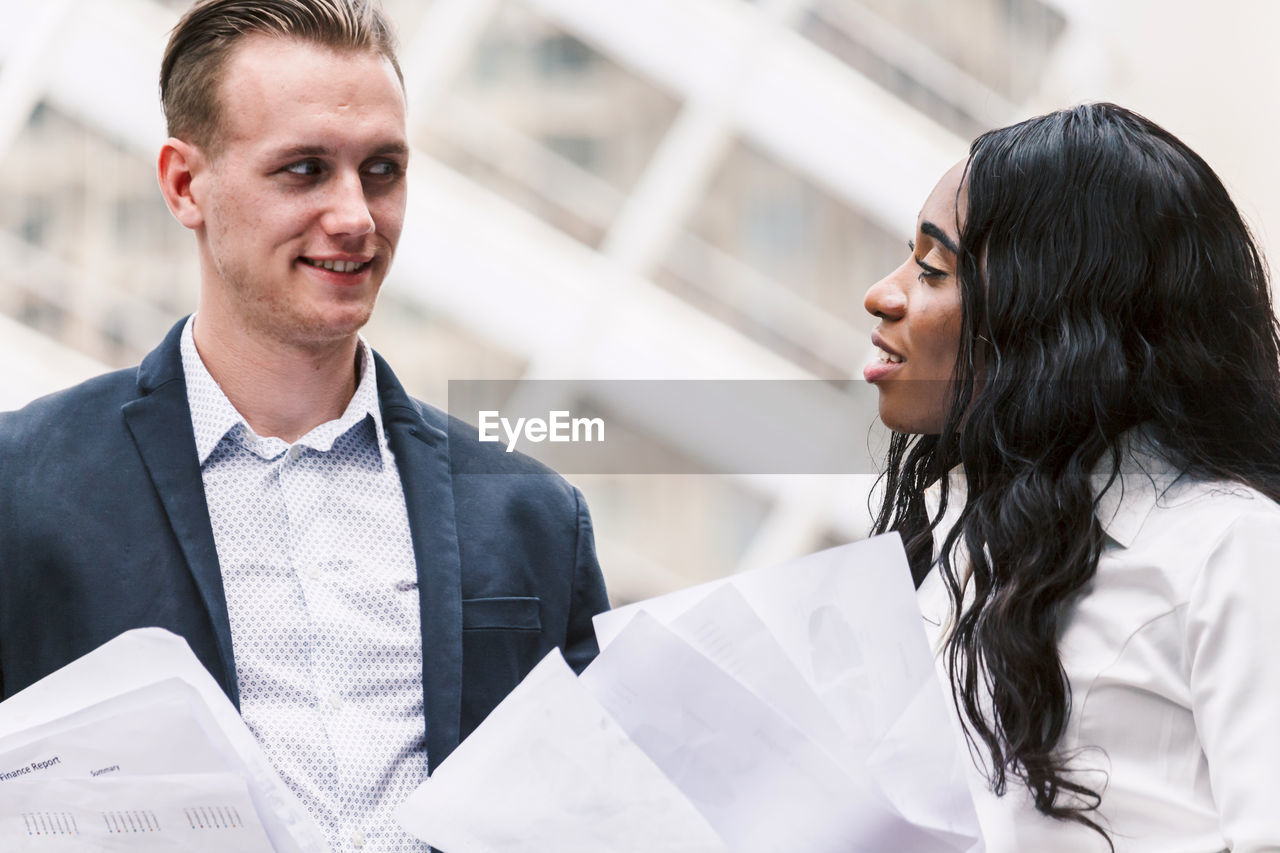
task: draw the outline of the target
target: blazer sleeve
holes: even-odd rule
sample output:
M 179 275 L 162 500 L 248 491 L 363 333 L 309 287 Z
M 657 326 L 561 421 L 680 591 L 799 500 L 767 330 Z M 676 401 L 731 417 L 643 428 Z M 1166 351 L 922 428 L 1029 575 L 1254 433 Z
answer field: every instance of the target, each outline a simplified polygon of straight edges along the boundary
M 571 603 L 565 641 L 562 651 L 566 661 L 578 674 L 596 657 L 599 652 L 592 621 L 593 616 L 609 608 L 604 582 L 596 553 L 592 523 L 585 500 L 580 490 L 573 487 L 577 518 L 577 540 Z

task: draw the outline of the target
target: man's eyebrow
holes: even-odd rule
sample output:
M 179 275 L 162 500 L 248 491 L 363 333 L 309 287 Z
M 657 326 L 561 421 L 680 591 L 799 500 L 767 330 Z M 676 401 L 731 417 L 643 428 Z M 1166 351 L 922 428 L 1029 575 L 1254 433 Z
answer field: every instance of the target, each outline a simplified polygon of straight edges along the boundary
M 280 160 L 296 158 L 326 156 L 332 154 L 331 149 L 320 145 L 298 145 L 275 150 L 270 153 L 269 158 L 275 160 Z M 388 142 L 374 148 L 370 156 L 385 156 L 390 155 L 407 156 L 410 150 L 407 144 L 403 142 Z
M 408 156 L 410 152 L 409 146 L 404 142 L 389 142 L 376 147 L 372 153 L 376 156 L 395 155 L 402 156 Z
M 939 242 L 953 254 L 958 254 L 958 247 L 955 241 L 939 227 L 928 220 L 921 222 L 920 231 L 924 234 L 931 237 Z
M 329 153 L 329 150 L 322 146 L 310 145 L 298 145 L 270 151 L 269 159 L 289 159 L 299 157 L 323 156 Z

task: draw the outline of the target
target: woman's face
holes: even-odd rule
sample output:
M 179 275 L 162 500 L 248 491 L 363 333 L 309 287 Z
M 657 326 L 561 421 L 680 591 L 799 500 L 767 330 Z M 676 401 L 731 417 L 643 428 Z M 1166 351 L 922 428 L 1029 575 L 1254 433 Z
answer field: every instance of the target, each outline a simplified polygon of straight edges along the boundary
M 965 167 L 964 160 L 948 171 L 934 188 L 920 212 L 911 254 L 902 265 L 868 289 L 864 302 L 866 310 L 881 320 L 871 336 L 878 356 L 864 368 L 864 377 L 878 388 L 880 419 L 892 430 L 904 433 L 939 434 L 948 402 L 950 379 L 957 359 L 961 325 L 960 293 L 956 276 L 956 248 L 958 244 L 957 197 Z

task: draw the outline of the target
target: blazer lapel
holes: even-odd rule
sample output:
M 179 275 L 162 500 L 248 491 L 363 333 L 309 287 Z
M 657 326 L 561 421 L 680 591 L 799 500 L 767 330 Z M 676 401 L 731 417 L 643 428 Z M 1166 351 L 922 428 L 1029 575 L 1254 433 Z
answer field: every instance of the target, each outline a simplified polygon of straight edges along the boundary
M 386 364 L 374 354 L 384 427 L 401 476 L 418 574 L 423 654 L 423 687 L 428 757 L 431 771 L 459 744 L 462 678 L 461 562 L 456 527 L 447 433 L 427 421 Z M 219 681 L 238 707 L 238 693 L 226 601 L 198 461 L 181 364 L 180 337 L 184 321 L 175 326 L 163 343 L 144 360 L 138 371 L 141 396 L 122 407 L 125 420 L 164 507 L 213 624 L 224 671 Z
M 418 572 L 423 659 L 423 684 L 428 760 L 431 773 L 459 743 L 461 714 L 462 652 L 461 564 L 455 514 L 447 432 L 426 422 L 419 407 L 409 398 L 385 362 L 375 354 L 378 386 L 384 426 L 401 478 Z
M 153 483 L 210 617 L 224 671 L 218 680 L 238 708 L 238 692 L 226 600 L 198 460 L 180 357 L 180 337 L 185 319 L 174 327 L 161 345 L 146 357 L 138 370 L 140 397 L 122 406 L 124 419 Z

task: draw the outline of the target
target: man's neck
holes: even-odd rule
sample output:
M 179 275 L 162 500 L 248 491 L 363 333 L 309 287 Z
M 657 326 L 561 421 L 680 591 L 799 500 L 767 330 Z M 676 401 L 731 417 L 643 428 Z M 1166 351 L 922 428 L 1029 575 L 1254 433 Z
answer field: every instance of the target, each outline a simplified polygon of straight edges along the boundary
M 340 417 L 354 394 L 357 384 L 356 367 L 357 337 L 320 345 L 305 347 L 264 340 L 251 334 L 208 328 L 197 314 L 193 330 L 193 338 L 202 361 L 229 400 L 257 435 L 278 437 L 291 443 L 321 424 Z

